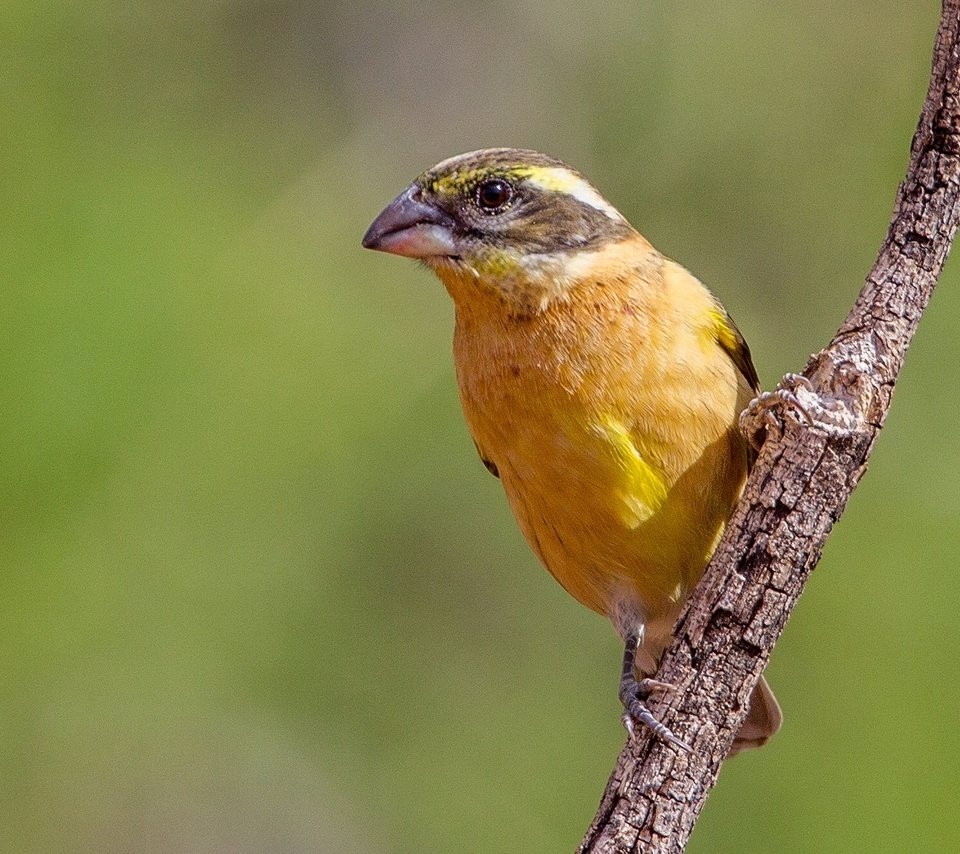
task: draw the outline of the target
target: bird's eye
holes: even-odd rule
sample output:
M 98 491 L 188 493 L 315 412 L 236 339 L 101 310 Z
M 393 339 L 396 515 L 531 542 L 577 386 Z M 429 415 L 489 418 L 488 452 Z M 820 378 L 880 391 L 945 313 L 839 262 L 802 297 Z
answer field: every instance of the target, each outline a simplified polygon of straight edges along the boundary
M 478 185 L 476 191 L 476 200 L 479 207 L 486 212 L 496 212 L 502 209 L 512 200 L 514 192 L 512 187 L 507 181 L 497 178 L 485 180 Z

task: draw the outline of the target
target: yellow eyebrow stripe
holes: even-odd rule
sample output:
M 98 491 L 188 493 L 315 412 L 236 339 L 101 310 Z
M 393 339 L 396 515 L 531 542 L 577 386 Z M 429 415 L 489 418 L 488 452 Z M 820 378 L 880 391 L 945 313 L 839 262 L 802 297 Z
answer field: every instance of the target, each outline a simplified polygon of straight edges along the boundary
M 546 191 L 562 193 L 603 212 L 612 219 L 620 221 L 624 218 L 589 182 L 571 170 L 553 166 L 515 166 L 517 167 L 495 168 L 484 167 L 452 172 L 434 180 L 429 185 L 430 191 L 436 193 L 448 193 L 461 191 L 489 176 L 498 175 L 506 178 L 523 179 Z

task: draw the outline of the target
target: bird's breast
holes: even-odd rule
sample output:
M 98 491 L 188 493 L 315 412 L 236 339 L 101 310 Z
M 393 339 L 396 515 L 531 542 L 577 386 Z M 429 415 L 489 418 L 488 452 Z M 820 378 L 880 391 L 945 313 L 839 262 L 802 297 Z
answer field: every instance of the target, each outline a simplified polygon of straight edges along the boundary
M 466 421 L 482 455 L 495 463 L 517 521 L 540 560 L 572 595 L 594 610 L 611 616 L 625 599 L 634 599 L 648 616 L 675 607 L 700 575 L 742 484 L 746 462 L 738 433 L 730 428 L 737 415 L 735 382 L 720 383 L 671 359 L 670 335 L 650 324 L 648 315 L 627 310 L 620 303 L 578 316 L 529 318 L 519 321 L 459 322 L 454 343 L 458 380 Z

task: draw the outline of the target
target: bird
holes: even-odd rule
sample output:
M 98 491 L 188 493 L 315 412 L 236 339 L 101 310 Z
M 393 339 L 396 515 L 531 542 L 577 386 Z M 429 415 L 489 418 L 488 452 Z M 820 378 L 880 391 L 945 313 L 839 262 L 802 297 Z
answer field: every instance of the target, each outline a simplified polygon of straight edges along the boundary
M 363 247 L 418 260 L 435 273 L 451 296 L 455 308 L 454 359 L 462 411 L 482 463 L 500 481 L 518 525 L 539 561 L 578 602 L 609 619 L 625 647 L 618 690 L 629 738 L 639 724 L 682 751 L 691 747 L 658 719 L 647 704 L 653 692 L 673 687 L 652 678 L 683 604 L 702 575 L 742 491 L 755 450 L 739 427 L 739 415 L 760 390 L 748 345 L 721 303 L 686 269 L 658 252 L 582 174 L 556 158 L 527 149 L 491 148 L 449 157 L 421 174 L 375 218 L 362 240 Z M 763 677 L 751 695 L 749 714 L 734 740 L 731 753 L 765 744 L 783 722 L 780 707 Z

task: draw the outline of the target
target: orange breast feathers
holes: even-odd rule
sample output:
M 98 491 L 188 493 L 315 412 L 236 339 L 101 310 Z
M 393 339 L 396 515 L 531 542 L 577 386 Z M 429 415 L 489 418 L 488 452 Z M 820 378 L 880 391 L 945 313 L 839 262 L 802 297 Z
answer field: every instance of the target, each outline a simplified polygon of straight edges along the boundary
M 640 236 L 578 257 L 566 284 L 535 311 L 515 313 L 517 303 L 484 291 L 474 277 L 442 277 L 456 304 L 455 360 L 465 419 L 483 457 L 495 465 L 522 531 L 543 563 L 572 595 L 589 607 L 612 618 L 625 607 L 649 618 L 675 609 L 700 577 L 742 488 L 747 468 L 747 450 L 736 424 L 753 391 L 721 343 L 730 333 L 717 302 L 690 273 L 661 256 Z

